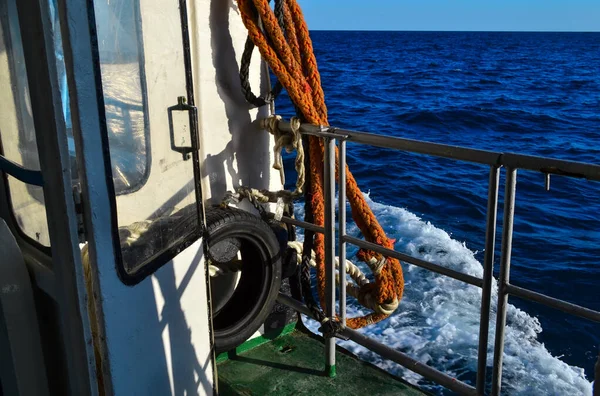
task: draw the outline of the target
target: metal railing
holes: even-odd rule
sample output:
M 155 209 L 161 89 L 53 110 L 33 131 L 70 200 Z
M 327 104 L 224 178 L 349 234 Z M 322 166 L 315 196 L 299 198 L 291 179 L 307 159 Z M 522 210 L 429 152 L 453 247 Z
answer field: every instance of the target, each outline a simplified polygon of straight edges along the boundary
M 346 211 L 345 172 L 340 172 L 338 187 L 339 252 L 340 274 L 345 274 L 346 250 L 347 243 L 382 254 L 466 283 L 482 288 L 476 386 L 472 386 L 374 340 L 354 330 L 346 328 L 346 276 L 339 276 L 339 316 L 344 326 L 341 335 L 453 391 L 467 395 L 484 395 L 486 387 L 486 369 L 495 241 L 496 233 L 500 168 L 506 167 L 500 270 L 498 282 L 498 297 L 491 394 L 500 395 L 502 374 L 502 365 L 508 296 L 512 295 L 537 302 L 564 312 L 600 323 L 600 312 L 510 284 L 510 271 L 517 172 L 517 168 L 540 172 L 546 175 L 546 187 L 549 188 L 549 178 L 551 174 L 600 181 L 600 165 L 525 155 L 495 152 L 340 129 L 303 124 L 300 130 L 302 134 L 317 136 L 325 140 L 324 167 L 325 227 L 286 217 L 281 221 L 325 234 L 327 315 L 332 320 L 335 315 L 335 226 L 335 144 L 339 141 L 338 160 L 340 169 L 346 169 L 346 141 L 474 163 L 485 164 L 490 166 L 487 205 L 485 252 L 483 266 L 483 278 L 478 278 L 365 241 L 346 235 Z M 335 338 L 326 338 L 326 364 L 328 368 L 335 367 Z M 280 294 L 279 301 L 311 317 L 307 307 L 288 296 Z M 291 131 L 289 123 L 281 121 L 278 127 L 283 131 Z

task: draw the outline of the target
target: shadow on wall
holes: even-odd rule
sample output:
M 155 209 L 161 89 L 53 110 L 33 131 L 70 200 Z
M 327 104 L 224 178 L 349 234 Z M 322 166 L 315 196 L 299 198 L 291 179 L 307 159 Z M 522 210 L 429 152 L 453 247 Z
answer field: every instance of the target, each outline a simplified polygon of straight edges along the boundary
M 97 364 L 104 372 L 111 371 L 114 391 L 129 395 L 180 395 L 213 394 L 213 386 L 207 372 L 211 364 L 212 352 L 200 354 L 201 362 L 196 348 L 204 349 L 208 340 L 204 328 L 207 318 L 198 317 L 199 312 L 206 314 L 207 310 L 189 309 L 189 299 L 185 310 L 182 304 L 182 298 L 188 286 L 192 285 L 187 294 L 194 293 L 194 286 L 204 282 L 202 274 L 196 271 L 203 271 L 202 260 L 202 248 L 194 251 L 188 251 L 178 266 L 179 271 L 186 270 L 182 277 L 175 275 L 175 262 L 167 263 L 152 275 L 132 288 L 128 287 L 120 289 L 125 294 L 109 296 L 112 298 L 129 299 L 126 303 L 137 310 L 134 316 L 138 321 L 133 326 L 126 310 L 120 312 L 122 318 L 113 318 L 113 323 L 107 335 L 107 342 L 111 343 L 111 336 L 120 333 L 115 339 L 128 344 L 125 349 L 131 354 L 125 358 L 106 358 L 105 354 L 97 350 Z M 86 274 L 86 286 L 91 295 L 91 269 L 86 254 L 82 261 Z M 96 321 L 95 310 L 91 310 L 92 316 L 92 327 L 95 328 L 101 324 Z M 132 379 L 131 372 L 142 374 L 137 381 Z M 113 342 L 113 351 L 120 351 L 120 347 Z M 132 368 L 131 365 L 142 366 L 141 370 Z M 96 332 L 92 331 L 94 338 L 100 335 Z M 199 305 L 203 300 L 199 294 L 198 301 Z M 194 338 L 192 331 L 196 331 Z
M 208 155 L 205 164 L 206 171 L 209 176 L 213 203 L 218 203 L 223 197 L 228 188 L 225 181 L 227 175 L 231 176 L 233 187 L 242 185 L 262 189 L 269 189 L 270 179 L 270 163 L 269 159 L 270 143 L 270 138 L 268 134 L 260 129 L 250 113 L 251 105 L 246 102 L 243 96 L 239 76 L 239 66 L 230 31 L 229 18 L 241 18 L 236 6 L 232 0 L 211 2 L 209 21 L 211 37 L 212 60 L 216 73 L 217 92 L 225 107 L 231 141 L 222 152 L 216 155 Z M 264 106 L 258 110 L 258 118 L 263 118 L 269 115 L 268 107 Z M 261 79 L 261 92 L 265 92 L 268 88 L 268 79 Z M 237 173 L 233 166 L 234 158 L 237 163 Z
M 213 203 L 217 203 L 223 198 L 227 188 L 226 179 L 230 177 L 234 186 L 245 185 L 257 188 L 269 188 L 270 178 L 270 136 L 260 129 L 250 113 L 250 106 L 245 100 L 242 93 L 239 78 L 239 67 L 229 27 L 229 18 L 240 18 L 232 1 L 211 1 L 209 20 L 211 35 L 212 62 L 216 72 L 217 91 L 220 99 L 223 103 L 231 137 L 230 141 L 221 152 L 215 155 L 208 155 L 204 163 L 203 170 L 209 178 Z M 173 264 L 168 264 L 158 270 L 153 277 L 166 304 L 158 314 L 159 322 L 157 338 L 162 340 L 164 332 L 168 330 L 168 338 L 164 351 L 160 351 L 158 359 L 165 362 L 172 369 L 173 395 L 196 394 L 212 394 L 212 385 L 205 374 L 211 363 L 209 355 L 205 361 L 199 362 L 191 331 L 196 327 L 191 323 L 190 312 L 183 309 L 181 299 L 188 285 L 192 284 L 192 279 L 201 276 L 196 271 L 204 269 L 201 263 L 203 249 L 198 249 L 178 287 Z M 155 393 L 158 389 L 166 391 L 168 366 L 156 378 L 157 383 L 148 389 Z M 187 185 L 160 209 L 164 210 L 172 206 L 188 193 Z M 269 115 L 267 107 L 259 109 L 259 118 Z M 144 282 L 134 287 L 148 287 L 152 289 L 150 282 Z M 267 89 L 266 85 L 267 79 L 262 80 L 262 92 Z M 162 215 L 160 210 L 150 218 Z M 146 290 L 149 294 L 153 294 L 152 290 Z M 154 298 L 148 295 L 148 299 Z
M 168 329 L 172 375 L 173 381 L 173 395 L 212 394 L 213 387 L 206 375 L 206 371 L 211 363 L 212 352 L 208 354 L 204 362 L 199 362 L 191 335 L 191 329 L 181 305 L 181 299 L 195 272 L 204 267 L 200 266 L 202 258 L 202 249 L 198 249 L 180 283 L 177 288 L 173 265 L 164 266 L 156 275 L 165 304 L 159 315 L 160 320 L 159 325 L 161 333 Z M 195 314 L 188 311 L 188 315 Z

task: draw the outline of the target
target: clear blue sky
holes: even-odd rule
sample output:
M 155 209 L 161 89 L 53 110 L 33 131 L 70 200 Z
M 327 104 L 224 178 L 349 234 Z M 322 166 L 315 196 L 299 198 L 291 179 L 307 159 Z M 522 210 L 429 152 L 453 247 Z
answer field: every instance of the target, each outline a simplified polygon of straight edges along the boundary
M 307 20 L 310 30 L 443 30 L 512 31 L 600 31 L 600 0 L 298 0 Z

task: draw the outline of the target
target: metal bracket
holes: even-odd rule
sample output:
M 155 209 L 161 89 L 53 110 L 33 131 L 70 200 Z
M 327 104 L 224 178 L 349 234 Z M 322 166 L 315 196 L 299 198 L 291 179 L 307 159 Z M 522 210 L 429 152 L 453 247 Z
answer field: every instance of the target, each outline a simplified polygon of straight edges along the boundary
M 193 134 L 191 129 L 196 125 L 197 115 L 197 107 L 187 104 L 184 96 L 179 96 L 177 100 L 177 104 L 168 108 L 168 112 L 169 126 L 171 149 L 182 154 L 184 161 L 190 159 L 190 153 L 198 150 L 198 142 L 193 139 L 194 134 Z M 177 127 L 182 127 L 186 133 L 185 128 L 188 128 L 189 135 L 191 139 L 191 146 L 177 146 L 175 142 L 175 127 L 173 119 L 173 111 L 178 112 L 188 112 L 188 124 L 184 123 L 183 125 L 177 125 Z
M 346 327 L 344 326 L 339 332 L 335 334 L 335 337 L 341 340 L 346 341 L 350 340 L 349 336 L 345 335 L 343 332 Z

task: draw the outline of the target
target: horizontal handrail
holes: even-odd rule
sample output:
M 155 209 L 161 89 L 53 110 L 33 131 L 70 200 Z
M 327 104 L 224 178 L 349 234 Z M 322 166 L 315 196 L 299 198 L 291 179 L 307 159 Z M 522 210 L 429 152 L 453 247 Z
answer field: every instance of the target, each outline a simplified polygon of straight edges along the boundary
M 346 242 L 362 248 L 374 251 L 387 257 L 391 257 L 437 273 L 441 274 L 477 287 L 482 287 L 483 283 L 482 279 L 420 259 L 411 256 L 397 251 L 385 248 L 379 245 L 346 235 L 343 238 Z M 509 294 L 525 299 L 541 303 L 555 309 L 582 317 L 593 321 L 600 322 L 600 312 L 545 295 L 510 284 L 506 286 Z M 314 224 L 284 216 L 281 220 L 282 222 L 308 229 L 314 232 L 323 233 L 325 229 Z
M 483 283 L 482 279 L 448 268 L 398 252 L 370 242 L 365 241 L 349 236 L 343 236 L 344 240 L 347 242 L 365 249 L 374 251 L 387 257 L 391 257 L 440 274 L 448 276 L 452 278 L 478 287 L 482 287 Z
M 282 222 L 288 224 L 298 226 L 311 231 L 323 234 L 325 233 L 325 228 L 316 225 L 311 223 L 295 219 L 285 216 L 284 215 L 281 219 Z M 269 217 L 271 218 L 275 218 L 275 214 L 273 213 L 269 213 Z
M 564 312 L 597 322 L 600 322 L 600 312 L 555 298 L 527 289 L 510 284 L 506 284 L 506 292 L 511 295 L 536 302 Z
M 388 249 L 376 244 L 365 241 L 347 235 L 342 238 L 347 242 L 362 248 L 374 251 L 387 257 L 391 257 L 429 270 L 433 272 L 439 273 L 478 287 L 482 287 L 483 281 L 482 279 L 466 274 L 423 260 L 399 252 L 394 250 Z M 284 216 L 281 220 L 282 222 L 308 229 L 314 232 L 325 233 L 325 228 L 303 221 Z
M 27 184 L 38 186 L 43 186 L 43 179 L 41 171 L 39 171 L 28 169 L 8 159 L 4 156 L 0 154 L 0 171 L 4 172 Z
M 421 154 L 425 154 L 468 162 L 499 166 L 504 166 L 516 169 L 525 169 L 538 172 L 600 181 L 600 165 L 538 156 L 510 153 L 505 153 L 416 140 L 331 127 L 323 127 L 305 123 L 301 125 L 300 132 L 304 134 L 325 137 L 335 137 L 357 143 Z M 282 120 L 278 123 L 281 131 L 291 131 L 290 123 Z

